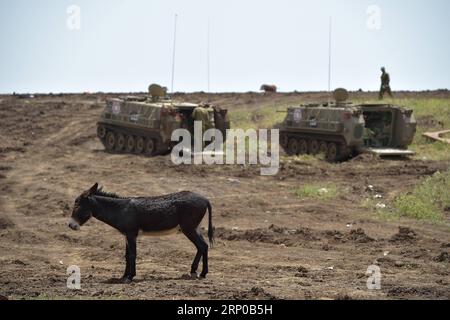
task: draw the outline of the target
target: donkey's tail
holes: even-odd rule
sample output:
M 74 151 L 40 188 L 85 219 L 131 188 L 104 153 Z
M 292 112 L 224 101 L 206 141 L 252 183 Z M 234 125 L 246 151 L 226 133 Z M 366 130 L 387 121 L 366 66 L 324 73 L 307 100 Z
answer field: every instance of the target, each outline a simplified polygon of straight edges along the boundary
M 208 237 L 211 248 L 212 247 L 214 243 L 214 229 L 212 221 L 212 209 L 211 205 L 209 201 L 207 201 L 208 215 L 209 219 L 208 228 Z

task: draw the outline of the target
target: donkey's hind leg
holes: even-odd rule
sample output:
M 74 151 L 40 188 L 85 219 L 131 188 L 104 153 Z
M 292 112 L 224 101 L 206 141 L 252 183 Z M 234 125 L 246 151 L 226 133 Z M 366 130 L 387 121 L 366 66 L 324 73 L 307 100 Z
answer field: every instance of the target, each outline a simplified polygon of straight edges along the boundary
M 197 230 L 197 232 L 199 236 L 203 243 L 204 249 L 204 251 L 202 255 L 203 261 L 203 267 L 202 272 L 200 275 L 201 278 L 205 278 L 209 271 L 208 268 L 208 245 L 204 239 L 203 235 L 201 234 L 199 230 Z
M 205 277 L 208 272 L 208 244 L 204 241 L 203 237 L 198 230 L 189 228 L 187 230 L 182 228 L 182 231 L 189 240 L 194 244 L 197 249 L 197 253 L 193 261 L 191 268 L 191 275 L 196 275 L 200 260 L 203 255 L 203 267 L 201 277 Z

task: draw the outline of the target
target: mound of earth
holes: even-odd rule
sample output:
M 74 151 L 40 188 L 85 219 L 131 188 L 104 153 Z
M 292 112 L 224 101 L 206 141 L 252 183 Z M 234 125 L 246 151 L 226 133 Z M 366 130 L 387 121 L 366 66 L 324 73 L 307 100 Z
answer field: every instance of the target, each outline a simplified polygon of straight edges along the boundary
M 293 229 L 272 225 L 266 229 L 258 228 L 260 229 L 241 230 L 221 228 L 216 228 L 216 234 L 218 238 L 229 241 L 243 241 L 267 243 L 276 245 L 297 246 L 306 241 L 315 241 L 319 240 L 310 229 L 307 228 Z
M 351 230 L 348 236 L 347 237 L 348 240 L 358 243 L 366 243 L 375 241 L 376 240 L 368 236 L 367 235 L 363 229 L 359 228 L 355 230 Z
M 407 227 L 399 227 L 399 232 L 391 237 L 390 241 L 393 242 L 412 242 L 416 240 L 417 240 L 417 235 L 415 231 Z
M 274 225 L 272 225 L 268 228 L 273 232 L 278 234 L 289 235 L 293 235 L 304 240 L 311 241 L 315 241 L 320 240 L 320 239 L 314 236 L 312 230 L 308 228 L 290 229 L 285 227 L 281 227 Z
M 327 230 L 323 232 L 324 236 L 334 242 L 339 243 L 351 242 L 358 243 L 362 243 L 360 244 L 376 241 L 376 240 L 368 236 L 362 228 L 358 228 L 358 229 L 351 230 L 348 234 L 345 234 L 339 231 L 335 230 Z

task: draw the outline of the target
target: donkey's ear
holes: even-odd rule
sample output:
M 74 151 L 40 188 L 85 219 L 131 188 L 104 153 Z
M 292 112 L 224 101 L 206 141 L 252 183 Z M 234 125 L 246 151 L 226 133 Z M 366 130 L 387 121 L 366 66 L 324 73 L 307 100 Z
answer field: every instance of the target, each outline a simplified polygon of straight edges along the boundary
M 97 193 L 98 187 L 98 183 L 96 183 L 90 188 L 89 193 L 89 195 L 91 195 L 95 193 L 96 191 Z

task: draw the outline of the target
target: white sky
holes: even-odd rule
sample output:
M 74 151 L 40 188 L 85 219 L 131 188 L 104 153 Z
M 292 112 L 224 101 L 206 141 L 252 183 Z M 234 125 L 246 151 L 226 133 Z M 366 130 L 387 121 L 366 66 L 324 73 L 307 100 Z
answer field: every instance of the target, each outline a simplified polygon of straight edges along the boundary
M 207 91 L 207 26 L 209 20 L 211 31 L 210 44 L 211 62 L 210 67 L 211 91 L 257 91 L 262 83 L 276 84 L 283 91 L 326 90 L 328 85 L 328 18 L 333 16 L 332 67 L 332 88 L 343 86 L 349 89 L 377 90 L 379 86 L 380 67 L 385 65 L 391 75 L 393 90 L 412 90 L 450 88 L 450 21 L 448 17 L 450 2 L 446 0 L 373 0 L 320 0 L 316 1 L 286 0 L 271 1 L 259 0 L 213 0 L 173 1 L 143 0 L 39 0 L 0 0 L 0 36 L 3 44 L 0 53 L 0 92 L 46 92 L 145 91 L 148 85 L 155 82 L 170 87 L 174 21 L 174 15 L 178 13 L 178 33 L 175 80 L 175 91 Z M 81 10 L 81 30 L 70 30 L 67 26 L 67 7 L 77 5 Z M 374 16 L 366 13 L 370 5 L 376 5 L 381 10 L 379 30 L 369 29 L 366 22 Z

